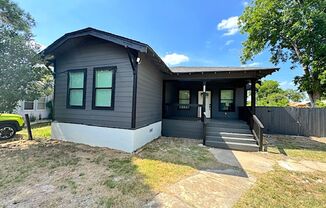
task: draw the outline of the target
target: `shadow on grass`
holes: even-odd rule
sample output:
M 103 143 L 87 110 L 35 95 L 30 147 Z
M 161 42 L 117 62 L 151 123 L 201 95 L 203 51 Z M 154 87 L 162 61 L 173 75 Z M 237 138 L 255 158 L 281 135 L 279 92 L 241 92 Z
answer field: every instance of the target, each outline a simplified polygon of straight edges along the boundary
M 241 164 L 231 150 L 222 150 L 218 151 L 223 154 L 223 158 L 227 159 L 229 161 L 226 163 L 222 163 L 218 162 L 214 155 L 209 151 L 207 147 L 201 146 L 199 140 L 177 138 L 167 137 L 162 137 L 156 140 L 155 140 L 148 144 L 137 154 L 140 158 L 161 161 L 178 165 L 183 165 L 191 167 L 197 170 L 206 171 L 215 173 L 231 175 L 243 177 L 248 177 L 246 171 L 242 168 Z

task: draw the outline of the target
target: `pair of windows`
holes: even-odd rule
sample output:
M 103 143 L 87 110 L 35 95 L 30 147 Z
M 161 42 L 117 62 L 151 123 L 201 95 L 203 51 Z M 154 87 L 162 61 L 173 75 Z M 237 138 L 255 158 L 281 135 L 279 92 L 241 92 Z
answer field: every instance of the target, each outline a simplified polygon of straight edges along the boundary
M 93 109 L 113 109 L 113 91 L 114 81 L 115 67 L 102 67 L 100 68 L 94 68 L 93 86 L 93 90 L 92 103 Z M 82 70 L 73 70 L 68 72 L 68 81 L 67 106 L 71 108 L 85 108 L 86 84 L 86 70 L 84 69 Z
M 46 108 L 46 98 L 44 97 L 42 97 L 38 99 L 36 103 L 37 103 L 37 110 L 45 110 Z M 25 110 L 34 110 L 34 101 L 24 101 L 23 108 Z
M 234 89 L 222 89 L 221 91 L 220 89 L 219 102 L 219 111 L 226 112 L 234 112 L 235 110 Z M 190 91 L 188 90 L 179 90 L 179 109 L 189 109 L 190 99 Z

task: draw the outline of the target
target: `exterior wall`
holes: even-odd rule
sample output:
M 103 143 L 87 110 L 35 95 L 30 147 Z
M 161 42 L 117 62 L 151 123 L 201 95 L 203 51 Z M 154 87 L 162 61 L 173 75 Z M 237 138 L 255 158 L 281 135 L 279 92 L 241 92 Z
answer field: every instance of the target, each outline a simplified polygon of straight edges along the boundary
M 190 138 L 197 139 L 202 139 L 203 135 L 203 123 L 199 120 L 193 120 L 195 121 L 187 120 L 179 120 L 167 119 L 163 119 L 162 124 L 162 134 L 163 136 L 174 137 Z
M 148 126 L 134 130 L 128 129 L 122 129 L 103 127 L 83 125 L 81 124 L 64 123 L 58 122 L 53 122 L 51 128 L 52 126 L 52 139 L 59 139 L 74 142 L 86 144 L 93 146 L 107 147 L 131 153 L 138 149 L 147 143 L 161 136 L 161 128 L 162 124 L 161 122 L 157 122 Z
M 163 89 L 162 72 L 146 57 L 143 54 L 141 57 L 141 62 L 138 66 L 137 92 L 136 117 L 136 128 L 142 127 L 153 123 L 162 120 L 162 105 Z
M 234 119 L 238 118 L 238 107 L 244 106 L 244 86 L 237 84 L 232 82 L 228 83 L 208 82 L 206 89 L 207 91 L 211 91 L 211 118 L 219 119 L 220 118 L 229 119 Z M 166 82 L 165 93 L 165 104 L 169 104 L 178 103 L 178 90 L 190 90 L 190 95 L 191 93 L 190 100 L 191 104 L 198 104 L 198 91 L 202 91 L 202 82 Z M 235 89 L 235 112 L 219 112 L 219 93 L 220 89 Z M 191 115 L 197 116 L 198 109 L 192 107 L 189 109 L 179 109 L 175 108 L 173 113 L 177 117 L 188 117 Z
M 25 110 L 24 107 L 24 101 L 19 101 L 17 106 L 15 110 L 14 109 L 14 113 L 18 114 L 24 117 L 25 114 L 28 114 L 30 118 L 35 116 L 36 120 L 45 119 L 47 119 L 50 113 L 49 109 L 47 108 L 43 109 L 39 109 L 38 106 L 38 100 L 34 100 L 33 103 L 33 109 L 31 110 Z M 46 96 L 45 99 L 45 103 L 52 100 L 52 95 L 50 96 Z
M 55 96 L 54 115 L 56 121 L 80 124 L 108 127 L 122 128 L 126 129 L 131 128 L 132 100 L 133 78 L 132 69 L 126 49 L 118 45 L 94 38 L 84 38 L 75 46 L 56 55 L 56 63 Z M 93 68 L 103 66 L 117 66 L 115 83 L 114 104 L 114 110 L 92 110 L 93 75 Z M 85 109 L 72 109 L 66 108 L 67 90 L 67 70 L 76 69 L 81 69 L 87 68 L 86 94 L 85 101 Z

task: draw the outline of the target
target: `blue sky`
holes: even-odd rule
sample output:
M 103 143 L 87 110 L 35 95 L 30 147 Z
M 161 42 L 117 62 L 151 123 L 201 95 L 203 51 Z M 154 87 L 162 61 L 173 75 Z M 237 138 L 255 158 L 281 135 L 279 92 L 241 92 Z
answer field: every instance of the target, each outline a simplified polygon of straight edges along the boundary
M 33 30 L 37 42 L 45 46 L 50 44 L 65 33 L 88 27 L 92 27 L 144 42 L 150 45 L 164 60 L 172 65 L 195 66 L 240 66 L 241 43 L 245 40 L 246 36 L 239 33 L 235 25 L 236 19 L 242 13 L 247 1 L 243 0 L 164 0 L 139 0 L 135 1 L 129 0 L 94 0 L 90 1 L 82 0 L 15 0 L 19 6 L 32 15 L 36 21 L 36 26 Z M 278 66 L 281 70 L 266 78 L 280 81 L 282 88 L 294 88 L 292 81 L 295 76 L 301 74 L 301 69 L 289 70 L 289 62 Z M 267 67 L 273 66 L 269 61 L 269 52 L 265 51 L 246 65 Z

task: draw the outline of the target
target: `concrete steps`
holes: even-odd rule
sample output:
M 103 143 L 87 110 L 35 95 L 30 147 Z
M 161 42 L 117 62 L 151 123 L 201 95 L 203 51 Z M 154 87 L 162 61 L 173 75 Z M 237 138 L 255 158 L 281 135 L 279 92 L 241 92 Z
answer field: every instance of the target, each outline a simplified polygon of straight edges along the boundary
M 259 151 L 259 148 L 253 135 L 249 128 L 249 126 L 244 122 L 237 120 L 216 120 L 210 121 L 206 124 L 206 145 L 208 146 L 227 149 L 246 151 Z

